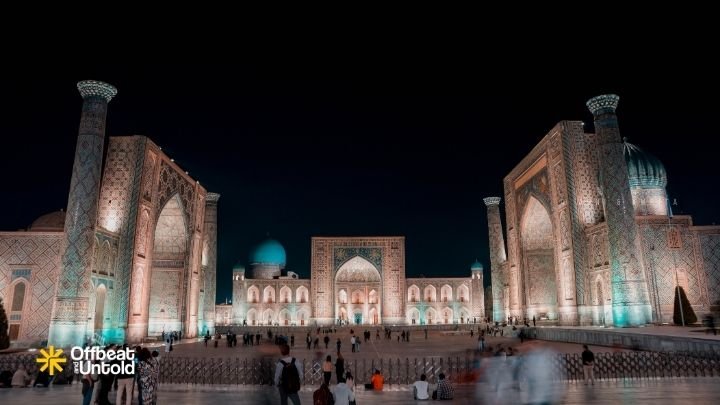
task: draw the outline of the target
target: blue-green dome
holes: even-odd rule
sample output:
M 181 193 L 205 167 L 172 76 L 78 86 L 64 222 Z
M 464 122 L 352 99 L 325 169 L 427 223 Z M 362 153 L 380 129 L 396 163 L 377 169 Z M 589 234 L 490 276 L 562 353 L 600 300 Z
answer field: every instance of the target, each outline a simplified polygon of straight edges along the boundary
M 254 248 L 249 257 L 249 262 L 251 265 L 255 264 L 276 265 L 283 267 L 286 263 L 286 253 L 284 248 L 279 242 L 273 239 L 267 239 Z
M 664 188 L 667 184 L 667 174 L 664 166 L 659 159 L 636 146 L 625 141 L 624 144 L 624 156 L 627 164 L 630 186 L 632 188 Z
M 483 270 L 484 266 L 483 268 L 482 262 L 481 264 L 477 259 L 471 266 L 471 270 Z
M 243 271 L 245 270 L 245 266 L 242 263 L 242 261 L 238 261 L 233 267 L 233 271 Z

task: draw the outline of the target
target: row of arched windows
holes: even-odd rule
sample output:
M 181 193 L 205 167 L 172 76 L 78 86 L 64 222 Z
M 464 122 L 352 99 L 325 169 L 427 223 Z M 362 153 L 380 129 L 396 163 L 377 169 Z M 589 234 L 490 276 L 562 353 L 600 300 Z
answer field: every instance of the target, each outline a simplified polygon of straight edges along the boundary
M 355 304 L 362 304 L 366 303 L 366 298 L 364 290 L 357 289 L 353 291 L 350 295 L 350 303 Z M 344 289 L 338 290 L 337 298 L 339 304 L 348 304 L 348 292 Z M 367 297 L 367 303 L 372 304 L 378 304 L 378 295 L 377 291 L 373 289 L 369 293 Z
M 272 286 L 266 286 L 263 290 L 261 298 L 260 289 L 256 286 L 252 286 L 248 289 L 247 302 L 252 303 L 289 303 L 293 302 L 300 303 L 307 303 L 309 298 L 309 291 L 305 286 L 301 286 L 296 289 L 294 302 L 292 291 L 289 287 L 283 286 L 279 291 L 278 299 L 276 302 L 276 289 Z
M 408 302 L 417 302 L 421 301 L 430 302 L 438 302 L 438 297 L 436 287 L 432 285 L 426 286 L 421 297 L 419 286 L 415 285 L 411 285 L 408 289 L 408 294 L 407 298 Z M 453 301 L 453 290 L 451 286 L 446 284 L 440 288 L 440 298 L 439 302 L 448 302 Z M 463 284 L 457 288 L 455 299 L 460 302 L 468 302 L 470 297 L 469 292 L 469 288 Z

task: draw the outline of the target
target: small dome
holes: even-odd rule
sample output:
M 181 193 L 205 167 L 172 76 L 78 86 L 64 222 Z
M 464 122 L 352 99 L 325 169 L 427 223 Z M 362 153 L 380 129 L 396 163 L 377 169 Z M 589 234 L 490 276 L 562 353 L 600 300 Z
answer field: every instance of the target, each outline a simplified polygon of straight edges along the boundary
M 245 266 L 242 263 L 242 261 L 238 261 L 233 267 L 233 271 L 243 271 L 245 270 Z
M 54 212 L 52 212 L 41 216 L 34 221 L 29 227 L 29 231 L 44 232 L 60 232 L 64 231 L 64 226 L 66 213 L 62 210 Z
M 249 264 L 252 265 L 260 264 L 265 265 L 276 265 L 282 267 L 284 267 L 286 263 L 286 253 L 284 248 L 277 240 L 271 239 L 267 239 L 254 248 L 249 257 Z
M 480 261 L 476 259 L 476 260 L 471 266 L 471 270 L 483 270 L 484 268 L 482 264 L 482 263 L 478 262 Z
M 630 187 L 635 189 L 640 188 L 664 188 L 667 184 L 667 174 L 664 166 L 659 159 L 636 146 L 625 141 L 624 144 L 624 156 L 627 164 Z

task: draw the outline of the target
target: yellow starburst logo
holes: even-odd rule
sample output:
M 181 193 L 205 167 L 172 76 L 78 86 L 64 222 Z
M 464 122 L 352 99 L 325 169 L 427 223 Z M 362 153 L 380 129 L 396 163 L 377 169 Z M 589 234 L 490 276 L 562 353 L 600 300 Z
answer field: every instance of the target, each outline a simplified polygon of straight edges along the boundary
M 40 355 L 36 360 L 38 364 L 43 364 L 39 371 L 43 372 L 49 368 L 49 374 L 54 376 L 55 370 L 62 373 L 63 367 L 59 364 L 63 363 L 67 363 L 67 359 L 63 357 L 59 357 L 62 355 L 63 351 L 62 349 L 55 350 L 54 346 L 49 346 L 48 351 L 44 349 L 40 349 Z

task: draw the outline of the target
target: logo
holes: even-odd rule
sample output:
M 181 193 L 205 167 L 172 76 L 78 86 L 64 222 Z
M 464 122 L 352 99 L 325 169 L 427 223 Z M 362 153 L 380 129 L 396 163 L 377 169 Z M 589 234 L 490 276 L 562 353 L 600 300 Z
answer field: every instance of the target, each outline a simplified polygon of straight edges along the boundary
M 54 346 L 48 346 L 49 353 L 44 349 L 40 349 L 40 356 L 36 360 L 38 364 L 43 364 L 39 371 L 43 372 L 49 368 L 49 375 L 53 376 L 56 369 L 59 374 L 63 369 L 60 363 L 66 363 L 67 359 L 63 357 L 59 357 L 62 355 L 63 351 L 62 349 L 55 350 Z

